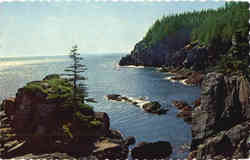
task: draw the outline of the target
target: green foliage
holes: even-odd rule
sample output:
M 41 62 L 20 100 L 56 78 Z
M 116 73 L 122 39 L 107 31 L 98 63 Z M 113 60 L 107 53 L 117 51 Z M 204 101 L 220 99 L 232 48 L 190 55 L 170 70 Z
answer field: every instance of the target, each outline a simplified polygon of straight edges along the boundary
M 236 73 L 244 75 L 246 77 L 248 77 L 250 74 L 250 70 L 249 66 L 250 64 L 249 47 L 248 43 L 246 44 L 247 39 L 240 33 L 243 31 L 237 31 L 233 37 L 233 43 L 227 54 L 221 56 L 221 58 L 219 62 L 216 67 L 217 71 L 220 72 L 227 74 L 232 74 Z
M 61 78 L 57 76 L 54 76 L 42 81 L 36 81 L 28 83 L 24 86 L 24 90 L 29 91 L 33 93 L 35 93 L 39 92 L 45 95 L 46 95 L 47 99 L 70 99 L 71 96 L 72 98 L 72 84 L 71 84 L 65 79 Z
M 83 123 L 87 123 L 92 120 L 93 120 L 93 116 L 87 115 L 82 114 L 79 110 L 78 112 L 75 113 L 75 116 L 78 118 L 76 119 Z
M 217 47 L 223 47 L 223 45 L 228 46 L 231 42 L 232 35 L 238 30 L 241 29 L 242 36 L 248 36 L 249 26 L 248 21 L 249 17 L 248 4 L 247 2 L 227 2 L 224 7 L 219 8 L 216 10 L 206 10 L 190 12 L 173 15 L 165 16 L 160 19 L 156 20 L 156 21 L 148 31 L 146 35 L 143 39 L 145 43 L 146 48 L 151 46 L 164 39 L 168 36 L 183 28 L 190 29 L 192 30 L 191 39 L 193 40 L 197 40 L 203 44 L 207 45 L 209 44 L 214 45 L 215 43 Z
M 76 119 L 76 120 L 80 122 L 80 124 L 82 127 L 83 128 L 93 128 L 100 127 L 102 125 L 101 121 L 95 119 L 94 116 L 86 115 L 85 115 L 78 111 L 78 112 L 75 113 Z
M 93 107 L 87 104 L 85 104 L 81 103 L 80 105 L 79 103 L 79 107 L 80 111 L 82 109 L 90 110 L 93 110 Z
M 232 36 L 240 29 L 243 37 L 248 35 L 249 26 L 248 21 L 249 17 L 248 4 L 247 2 L 229 2 L 227 3 L 226 3 L 225 7 L 217 9 L 218 10 L 212 10 L 208 12 L 206 17 L 198 27 L 193 30 L 192 39 L 197 39 L 201 42 L 205 44 L 209 44 L 213 45 L 217 43 L 227 44 L 227 45 L 231 43 Z
M 101 121 L 97 120 L 92 120 L 94 121 L 90 121 L 90 127 L 93 128 L 100 127 L 102 125 Z
M 72 139 L 75 137 L 73 135 L 70 128 L 71 124 L 69 123 L 65 123 L 67 124 L 63 124 L 62 128 L 65 134 L 71 138 Z
M 81 62 L 83 59 L 78 52 L 78 48 L 77 45 L 76 45 L 71 48 L 69 56 L 72 60 L 72 65 L 68 66 L 64 71 L 68 73 L 63 75 L 70 77 L 67 79 L 73 83 L 73 89 L 72 87 L 73 94 L 73 98 L 72 96 L 73 102 L 75 107 L 79 107 L 77 105 L 80 100 L 83 104 L 85 101 L 86 96 L 87 98 L 87 88 L 86 86 L 82 81 L 86 80 L 86 77 L 82 76 L 81 73 L 86 71 L 87 69 L 85 65 L 81 64 Z M 75 111 L 77 111 L 77 108 L 75 108 Z

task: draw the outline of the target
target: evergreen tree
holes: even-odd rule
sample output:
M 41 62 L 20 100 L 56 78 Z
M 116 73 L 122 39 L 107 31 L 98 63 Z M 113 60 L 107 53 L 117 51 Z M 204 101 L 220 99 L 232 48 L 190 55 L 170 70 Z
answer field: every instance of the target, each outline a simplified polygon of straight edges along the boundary
M 74 110 L 75 112 L 79 110 L 80 106 L 85 103 L 86 97 L 88 96 L 87 92 L 87 88 L 85 84 L 82 81 L 86 80 L 86 77 L 82 76 L 81 73 L 86 71 L 87 69 L 85 65 L 80 63 L 83 59 L 77 51 L 78 51 L 78 49 L 77 45 L 76 45 L 71 48 L 69 56 L 72 60 L 72 64 L 65 69 L 65 72 L 69 72 L 67 74 L 63 74 L 70 77 L 69 80 L 70 81 L 73 83 L 73 91 L 72 102 L 74 106 Z

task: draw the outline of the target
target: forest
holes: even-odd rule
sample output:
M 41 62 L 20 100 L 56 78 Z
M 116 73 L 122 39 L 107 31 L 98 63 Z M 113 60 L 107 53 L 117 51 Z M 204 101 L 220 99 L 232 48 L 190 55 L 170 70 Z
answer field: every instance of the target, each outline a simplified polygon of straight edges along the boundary
M 148 31 L 143 39 L 149 46 L 153 45 L 167 36 L 177 31 L 182 28 L 188 28 L 192 30 L 191 38 L 193 41 L 196 40 L 205 45 L 210 44 L 219 39 L 224 43 L 230 43 L 233 34 L 240 30 L 242 36 L 247 36 L 248 34 L 249 23 L 248 22 L 249 19 L 248 2 L 226 2 L 225 7 L 218 8 L 216 11 L 211 9 L 199 11 L 189 12 L 173 15 L 168 16 L 164 16 L 160 19 L 156 20 L 156 21 Z
M 249 63 L 250 59 L 249 52 L 249 21 L 249 9 L 248 11 L 249 6 L 248 2 L 226 2 L 224 7 L 221 7 L 215 10 L 214 9 L 210 9 L 198 11 L 182 13 L 168 16 L 164 16 L 156 21 L 150 28 L 146 34 L 142 41 L 146 44 L 144 48 L 148 48 L 152 47 L 161 41 L 164 42 L 164 39 L 182 29 L 186 29 L 190 30 L 190 43 L 199 43 L 200 46 L 213 46 L 215 54 L 217 54 L 219 58 L 216 68 L 218 71 L 226 73 L 236 72 L 240 70 L 244 72 L 247 76 L 249 73 Z

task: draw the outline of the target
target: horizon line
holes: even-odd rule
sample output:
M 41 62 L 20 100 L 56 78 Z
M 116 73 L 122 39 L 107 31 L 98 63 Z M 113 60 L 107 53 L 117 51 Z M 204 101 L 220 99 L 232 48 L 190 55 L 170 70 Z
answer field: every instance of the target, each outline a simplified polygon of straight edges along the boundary
M 1 56 L 0 54 L 0 58 L 15 58 L 30 57 L 53 57 L 60 56 L 60 57 L 64 56 L 68 56 L 68 54 L 60 54 L 56 55 L 24 55 L 16 56 L 18 55 L 8 56 Z M 95 56 L 101 55 L 120 54 L 128 54 L 130 53 L 118 52 L 111 52 L 113 53 L 109 52 L 98 53 L 92 52 L 88 52 L 90 53 L 80 53 L 80 55 L 84 55 L 82 54 L 89 55 L 97 55 Z

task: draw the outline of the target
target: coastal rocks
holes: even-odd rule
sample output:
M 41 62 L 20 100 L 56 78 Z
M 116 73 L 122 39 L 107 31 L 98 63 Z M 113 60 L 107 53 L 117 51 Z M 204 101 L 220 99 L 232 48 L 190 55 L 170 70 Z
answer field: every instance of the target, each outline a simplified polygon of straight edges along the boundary
M 168 110 L 169 109 L 162 108 L 159 102 L 153 101 L 149 101 L 144 99 L 146 98 L 135 98 L 124 96 L 123 96 L 116 94 L 111 94 L 106 96 L 106 98 L 109 100 L 118 101 L 122 101 L 130 103 L 141 108 L 146 112 L 160 115 L 162 114 L 166 114 Z
M 249 99 L 249 90 L 250 88 L 248 80 L 241 76 L 237 76 L 227 77 L 222 74 L 218 73 L 209 73 L 205 78 L 202 83 L 202 89 L 201 102 L 199 108 L 193 111 L 192 119 L 192 143 L 191 148 L 192 152 L 192 156 L 198 159 L 219 158 L 221 159 L 226 158 L 247 158 L 248 151 L 247 144 L 247 139 L 250 133 L 250 129 L 249 126 L 250 122 L 249 111 L 250 106 Z
M 142 108 L 147 112 L 151 113 L 160 114 L 167 114 L 165 113 L 169 110 L 161 108 L 161 106 L 158 102 L 154 101 L 151 102 L 143 104 Z
M 144 41 L 143 40 L 137 43 L 134 48 L 131 52 L 131 54 L 126 56 L 122 58 L 121 59 L 119 63 L 120 66 L 129 65 L 134 65 L 139 66 L 137 65 L 159 67 L 168 64 L 168 62 L 172 60 L 173 59 L 165 58 L 171 55 L 175 55 L 174 53 L 185 46 L 190 40 L 190 36 L 191 30 L 189 29 L 183 28 L 168 36 L 159 42 L 153 45 L 148 44 Z
M 194 86 L 200 86 L 202 81 L 205 75 L 199 72 L 193 71 L 192 70 L 180 67 L 175 68 L 171 67 L 161 67 L 160 71 L 162 72 L 166 72 L 170 74 L 172 74 L 173 75 L 167 78 L 168 79 L 173 82 L 179 82 L 185 85 Z
M 110 120 L 108 115 L 103 112 L 95 112 L 86 104 L 82 104 L 77 112 L 73 112 L 71 103 L 67 103 L 70 97 L 72 86 L 67 80 L 55 75 L 47 76 L 44 80 L 40 81 L 31 82 L 27 84 L 22 88 L 19 88 L 15 98 L 7 99 L 3 101 L 2 106 L 4 110 L 0 112 L 1 115 L 0 120 L 0 134 L 1 132 L 0 141 L 1 146 L 0 148 L 1 154 L 5 158 L 12 158 L 28 154 L 38 153 L 43 155 L 48 154 L 49 157 L 58 152 L 67 153 L 74 157 L 78 157 L 81 156 L 86 157 L 98 150 L 96 156 L 98 157 L 111 158 L 115 151 L 115 158 L 124 159 L 128 153 L 128 145 L 131 143 L 125 143 L 122 136 L 118 131 L 114 131 L 110 129 Z M 103 145 L 97 145 L 99 141 Z M 104 149 L 99 148 L 104 146 Z
M 114 143 L 114 142 L 107 139 L 105 139 L 105 140 L 97 142 L 95 145 L 95 149 L 92 154 L 94 156 L 98 159 L 119 159 L 123 160 L 127 159 L 128 152 L 129 152 L 128 148 L 124 144 L 120 143 Z
M 117 94 L 111 94 L 106 96 L 108 100 L 121 101 L 125 98 L 122 98 L 122 96 Z
M 200 86 L 204 77 L 204 74 L 202 74 L 198 72 L 192 72 L 191 75 L 190 74 L 185 82 L 186 83 L 189 85 L 195 85 Z
M 131 136 L 130 136 L 126 138 L 125 141 L 125 145 L 130 146 L 128 145 L 133 145 L 137 142 L 136 141 L 135 137 Z
M 192 121 L 192 110 L 193 110 L 191 106 L 189 106 L 186 102 L 182 101 L 173 101 L 172 104 L 179 110 L 179 114 L 178 112 L 177 117 L 183 118 L 185 122 L 189 123 L 190 125 Z
M 41 154 L 38 155 L 30 153 L 31 154 L 27 154 L 20 156 L 14 158 L 16 159 L 75 159 L 75 157 L 73 157 L 65 153 L 62 153 L 57 152 L 53 153 Z M 93 157 L 92 160 L 94 160 Z
M 26 142 L 18 138 L 16 134 L 14 129 L 12 128 L 10 124 L 10 120 L 7 116 L 7 114 L 3 111 L 1 111 L 0 122 L 0 155 L 7 157 L 7 155 L 17 155 L 21 153 L 25 153 L 25 149 L 23 149 L 23 147 L 26 143 Z
M 173 35 L 167 37 L 167 38 L 160 41 L 156 44 L 147 48 L 148 45 L 143 41 L 141 41 L 135 45 L 135 47 L 131 53 L 131 54 L 121 58 L 119 64 L 120 66 L 131 65 L 151 66 L 155 67 L 166 66 L 171 66 L 175 68 L 182 67 L 196 71 L 204 71 L 210 64 L 209 58 L 214 55 L 210 53 L 209 47 L 200 45 L 198 42 L 193 42 L 188 44 L 189 40 L 188 36 L 190 32 L 184 29 L 179 31 L 178 31 Z M 176 38 L 176 35 L 186 38 L 180 39 Z M 176 41 L 175 44 L 171 42 Z
M 14 114 L 16 110 L 15 105 L 16 107 L 15 102 L 15 98 L 8 98 L 4 100 L 3 99 L 2 106 L 5 108 L 3 108 L 8 116 L 9 116 L 10 119 L 12 114 L 13 115 Z
M 160 159 L 167 158 L 172 152 L 172 148 L 170 143 L 166 141 L 159 141 L 157 142 L 151 142 L 153 143 L 146 142 L 142 142 L 137 145 L 132 149 L 131 154 L 134 159 Z

